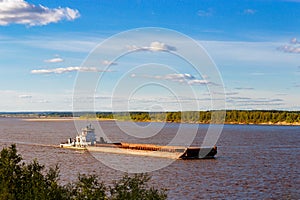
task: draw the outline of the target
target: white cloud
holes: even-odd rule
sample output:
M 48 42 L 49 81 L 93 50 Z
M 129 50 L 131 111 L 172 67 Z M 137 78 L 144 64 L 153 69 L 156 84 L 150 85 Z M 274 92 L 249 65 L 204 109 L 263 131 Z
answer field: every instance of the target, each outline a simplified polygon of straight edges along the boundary
M 300 41 L 296 40 L 298 39 L 294 37 L 294 39 L 293 37 L 290 41 L 290 43 L 295 44 L 300 44 Z
M 300 46 L 290 45 L 282 45 L 284 46 L 280 46 L 278 49 L 278 50 L 288 53 L 300 53 Z
M 32 97 L 32 95 L 24 94 L 20 95 L 19 94 L 19 98 L 24 99 L 31 99 Z
M 51 63 L 59 63 L 65 61 L 63 59 L 59 57 L 56 57 L 51 59 L 45 60 L 44 61 L 44 62 Z
M 50 23 L 55 23 L 65 19 L 68 20 L 74 20 L 80 16 L 79 11 L 67 7 L 63 8 L 60 7 L 51 9 L 47 7 L 41 5 L 37 5 L 31 4 L 23 0 L 2 0 L 0 3 L 0 25 L 8 25 L 13 23 L 18 24 L 22 24 L 32 26 L 42 25 L 46 25 Z
M 296 39 L 298 38 L 293 37 L 295 38 L 293 38 L 290 40 L 290 44 L 288 45 L 283 45 L 277 48 L 280 52 L 281 51 L 288 53 L 300 53 L 300 45 L 299 47 L 300 42 Z
M 252 87 L 237 87 L 233 89 L 237 90 L 254 90 L 254 88 Z
M 137 77 L 141 77 L 155 79 L 163 80 L 167 80 L 180 83 L 185 83 L 189 85 L 201 85 L 210 84 L 210 82 L 206 80 L 202 79 L 198 79 L 192 75 L 187 73 L 183 73 L 185 74 L 167 74 L 163 76 L 158 76 L 160 75 L 155 76 L 151 76 L 147 75 L 139 76 L 136 74 L 131 74 L 132 79 L 133 78 Z
M 252 15 L 256 13 L 258 11 L 251 9 L 245 9 L 243 12 L 243 14 L 250 15 Z
M 210 8 L 206 10 L 200 10 L 198 11 L 198 15 L 202 17 L 209 17 L 213 15 L 213 9 Z
M 136 74 L 133 73 L 132 75 L 131 73 L 131 77 L 134 78 L 136 77 Z
M 162 79 L 175 81 L 178 82 L 182 82 L 186 80 L 194 80 L 195 78 L 194 76 L 190 74 L 185 73 L 183 74 L 168 74 L 162 77 Z
M 188 84 L 191 85 L 205 85 L 210 83 L 210 82 L 206 80 L 202 80 L 197 79 L 193 80 L 188 81 Z
M 176 51 L 176 48 L 171 46 L 164 43 L 158 42 L 159 41 L 155 41 L 151 43 L 149 48 L 149 50 L 154 51 Z
M 185 82 L 190 85 L 199 85 L 208 84 L 209 82 L 209 81 L 202 79 L 198 79 L 194 77 L 194 76 L 190 74 L 185 73 L 183 74 L 167 74 L 166 76 L 162 77 L 162 79 L 169 80 L 176 82 L 183 83 Z
M 149 46 L 139 47 L 135 45 L 133 45 L 127 46 L 128 49 L 132 51 L 154 51 L 152 52 L 159 51 L 176 51 L 176 47 L 166 44 L 162 42 L 154 41 L 155 42 L 151 42 Z
M 229 109 L 244 108 L 242 109 L 246 108 L 246 109 L 250 108 L 254 106 L 258 107 L 260 109 L 264 109 L 273 108 L 278 106 L 282 106 L 284 105 L 284 101 L 283 99 L 273 98 L 261 98 L 243 97 L 227 97 L 227 104 L 229 107 Z
M 213 92 L 213 94 L 217 94 L 222 95 L 231 96 L 239 94 L 238 92 Z
M 35 102 L 37 103 L 42 103 L 40 104 L 46 103 L 50 103 L 50 101 L 45 99 L 40 99 Z
M 103 63 L 101 64 L 106 65 L 117 65 L 118 63 L 111 61 L 105 60 L 101 62 Z
M 31 74 L 60 74 L 72 72 L 78 71 L 91 72 L 108 72 L 110 71 L 105 71 L 97 68 L 95 67 L 80 67 L 76 66 L 74 67 L 59 68 L 49 69 L 41 69 L 33 70 L 32 69 Z

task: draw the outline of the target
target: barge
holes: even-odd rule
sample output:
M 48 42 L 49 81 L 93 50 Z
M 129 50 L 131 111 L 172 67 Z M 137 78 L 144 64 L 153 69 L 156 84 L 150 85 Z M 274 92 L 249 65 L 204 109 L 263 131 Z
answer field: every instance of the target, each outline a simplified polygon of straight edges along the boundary
M 195 147 L 173 146 L 166 146 L 150 144 L 122 143 L 124 142 L 114 143 L 107 143 L 101 136 L 100 141 L 96 141 L 96 138 L 94 130 L 91 125 L 86 126 L 88 127 L 83 128 L 81 133 L 74 138 L 69 138 L 66 143 L 61 143 L 59 147 L 64 148 L 79 150 L 87 150 L 93 152 L 113 153 L 122 154 L 128 154 L 142 156 L 162 157 L 166 158 L 177 159 L 201 159 L 214 158 L 217 152 L 217 146 L 209 147 Z

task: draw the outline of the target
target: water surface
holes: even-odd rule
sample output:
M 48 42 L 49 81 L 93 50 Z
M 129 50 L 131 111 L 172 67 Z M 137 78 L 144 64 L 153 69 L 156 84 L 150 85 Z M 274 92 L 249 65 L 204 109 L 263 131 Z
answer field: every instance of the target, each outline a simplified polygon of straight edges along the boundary
M 151 184 L 169 189 L 168 195 L 169 199 L 289 199 L 300 199 L 300 166 L 299 162 L 300 154 L 300 126 L 225 125 L 222 134 L 218 141 L 218 153 L 215 160 L 177 160 L 168 166 L 150 173 L 152 177 Z M 36 157 L 41 164 L 48 166 L 60 165 L 61 176 L 60 181 L 64 183 L 75 180 L 78 173 L 95 174 L 108 184 L 122 177 L 123 172 L 108 167 L 87 152 L 69 150 L 53 147 L 76 133 L 76 129 L 73 121 L 45 121 L 35 122 L 9 118 L 0 118 L 0 147 L 8 146 L 12 143 L 16 143 L 18 150 L 26 161 L 30 161 Z M 108 138 L 113 141 L 140 142 L 160 144 L 168 144 L 180 126 L 184 126 L 187 133 L 191 130 L 198 129 L 193 145 L 200 145 L 209 125 L 185 124 L 166 124 L 161 132 L 150 138 L 144 139 L 138 139 L 122 132 L 113 121 L 101 121 L 101 127 Z M 131 157 L 127 155 L 103 155 L 107 157 L 111 156 L 116 165 L 125 164 L 130 164 Z M 139 157 L 137 161 L 142 167 L 146 163 L 160 163 L 162 158 Z M 125 126 L 131 126 L 123 122 Z M 142 123 L 137 125 L 146 126 Z

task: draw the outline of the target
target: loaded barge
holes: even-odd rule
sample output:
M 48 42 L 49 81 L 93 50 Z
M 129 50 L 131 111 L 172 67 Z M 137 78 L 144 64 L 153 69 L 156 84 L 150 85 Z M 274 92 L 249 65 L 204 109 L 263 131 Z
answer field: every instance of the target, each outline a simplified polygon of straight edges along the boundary
M 146 144 L 124 143 L 123 142 L 117 143 L 107 143 L 101 136 L 100 141 L 96 141 L 96 138 L 94 130 L 91 125 L 86 126 L 88 127 L 83 128 L 81 133 L 74 138 L 69 138 L 66 143 L 61 143 L 60 146 L 62 148 L 66 148 L 78 150 L 87 150 L 93 152 L 115 153 L 120 154 L 129 154 L 133 155 L 146 156 L 161 157 L 175 159 L 187 159 L 214 158 L 217 152 L 217 146 L 209 147 L 195 147 L 173 146 L 165 146 L 150 144 Z

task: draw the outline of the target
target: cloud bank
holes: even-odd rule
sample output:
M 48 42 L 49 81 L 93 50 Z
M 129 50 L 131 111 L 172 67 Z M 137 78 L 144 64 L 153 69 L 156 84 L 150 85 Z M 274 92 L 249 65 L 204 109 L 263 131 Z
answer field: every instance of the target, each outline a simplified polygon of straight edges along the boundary
M 167 74 L 162 76 L 156 75 L 158 76 L 150 76 L 148 75 L 140 76 L 136 74 L 131 74 L 132 79 L 133 78 L 138 77 L 150 78 L 153 79 L 166 80 L 175 82 L 180 83 L 185 83 L 189 85 L 204 85 L 212 83 L 208 81 L 203 79 L 198 79 L 192 75 L 187 73 L 183 73 L 185 74 Z
M 22 24 L 32 26 L 42 25 L 46 25 L 50 23 L 56 23 L 62 20 L 69 20 L 67 21 L 73 20 L 79 17 L 80 15 L 78 10 L 69 8 L 68 7 L 64 8 L 59 7 L 52 9 L 41 5 L 37 5 L 31 4 L 23 0 L 0 0 L 0 26 L 12 24 Z
M 176 47 L 166 44 L 162 42 L 154 41 L 155 42 L 151 42 L 149 46 L 140 47 L 133 45 L 127 46 L 128 49 L 132 51 L 150 51 L 154 52 L 161 51 L 175 51 L 177 50 Z
M 41 69 L 33 70 L 32 69 L 31 74 L 60 74 L 74 72 L 78 71 L 85 72 L 109 72 L 107 71 L 101 70 L 95 67 L 80 67 L 75 66 L 75 67 L 58 68 L 50 69 Z
M 57 57 L 56 58 L 48 59 L 49 60 L 44 60 L 44 62 L 49 63 L 59 63 L 65 61 L 61 58 Z
M 298 38 L 293 38 L 290 40 L 290 44 L 288 45 L 283 45 L 279 47 L 278 48 L 279 51 L 282 51 L 286 53 L 300 53 L 300 45 L 299 47 L 300 42 L 296 39 Z

